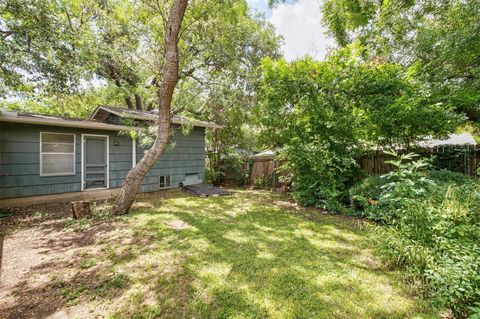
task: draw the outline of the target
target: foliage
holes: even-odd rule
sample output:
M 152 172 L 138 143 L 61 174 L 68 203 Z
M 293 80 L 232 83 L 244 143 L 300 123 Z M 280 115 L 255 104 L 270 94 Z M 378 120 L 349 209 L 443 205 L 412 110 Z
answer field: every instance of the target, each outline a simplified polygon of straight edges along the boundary
M 475 181 L 473 177 L 461 173 L 453 172 L 446 170 L 432 170 L 428 172 L 428 178 L 435 181 L 436 184 L 445 185 L 451 185 L 453 184 L 457 186 L 468 185 Z
M 470 171 L 469 167 L 473 151 L 470 145 L 446 145 L 441 147 L 441 152 L 440 150 L 436 153 L 434 155 L 432 162 L 432 167 L 436 170 L 446 170 L 454 172 L 464 173 L 468 173 Z
M 70 118 L 85 118 L 89 117 L 98 105 L 108 105 L 121 103 L 116 94 L 108 87 L 99 87 L 95 89 L 91 88 L 81 92 L 69 94 L 61 93 L 49 93 L 38 97 L 34 99 L 22 99 L 10 101 L 0 101 L 0 108 L 9 109 L 24 112 L 30 112 Z
M 378 176 L 374 176 L 365 178 L 361 181 L 353 186 L 349 190 L 349 195 L 353 208 L 360 210 L 367 210 L 370 205 L 377 203 L 382 193 L 382 187 L 387 181 L 387 180 Z
M 415 280 L 419 281 L 426 294 L 431 297 L 439 307 L 450 308 L 458 318 L 468 317 L 474 302 L 480 298 L 480 279 L 477 275 L 480 271 L 480 218 L 479 192 L 480 182 L 473 178 L 445 171 L 425 172 L 428 160 L 422 159 L 414 161 L 414 155 L 400 157 L 395 163 L 397 169 L 383 177 L 388 183 L 372 187 L 368 192 L 375 195 L 380 194 L 378 200 L 367 206 L 362 207 L 364 216 L 377 221 L 381 221 L 390 225 L 379 230 L 380 254 L 387 263 L 406 268 Z M 352 200 L 362 192 L 351 190 Z M 363 184 L 376 185 L 371 182 L 363 182 Z M 356 188 L 362 191 L 362 186 Z
M 403 145 L 408 147 L 414 142 L 427 136 L 441 136 L 454 129 L 460 118 L 452 112 L 449 106 L 436 103 L 429 103 L 428 93 L 419 89 L 417 84 L 397 64 L 373 64 L 362 59 L 361 55 L 362 47 L 352 46 L 331 55 L 324 63 L 306 59 L 292 62 L 265 60 L 262 65 L 263 75 L 259 87 L 259 103 L 257 111 L 257 117 L 262 130 L 259 140 L 267 148 L 282 148 L 287 162 L 286 166 L 293 172 L 293 182 L 294 198 L 303 205 L 325 206 L 331 200 L 335 201 L 342 198 L 346 189 L 353 185 L 358 175 L 356 159 L 365 149 L 378 145 Z
M 368 47 L 371 59 L 381 59 L 398 62 L 410 69 L 413 75 L 432 89 L 437 100 L 454 105 L 459 112 L 467 114 L 471 120 L 479 119 L 480 83 L 479 79 L 480 61 L 478 54 L 480 47 L 480 0 L 401 1 L 349 0 L 326 0 L 322 8 L 323 21 L 340 46 L 359 41 Z
M 115 96 L 114 101 L 129 108 L 149 110 L 158 106 L 155 91 L 162 78 L 162 60 L 164 41 L 164 28 L 171 1 L 82 1 L 70 0 L 58 2 L 7 0 L 0 4 L 1 34 L 0 97 L 14 97 L 42 102 L 48 94 L 68 95 L 84 91 L 85 85 L 106 86 Z M 227 105 L 216 102 L 211 104 L 206 102 L 227 91 L 229 96 L 237 96 L 236 102 L 250 96 L 246 88 L 251 92 L 252 83 L 258 77 L 255 71 L 262 57 L 277 55 L 279 38 L 274 34 L 272 26 L 262 18 L 249 13 L 247 4 L 242 0 L 212 1 L 192 0 L 185 16 L 179 46 L 181 59 L 179 88 L 174 97 L 175 111 L 180 112 L 190 111 L 196 114 L 212 107 L 218 111 L 221 107 L 227 108 L 233 105 L 230 97 Z
M 206 182 L 213 185 L 217 185 L 217 186 L 221 184 L 221 172 L 212 170 L 208 166 L 205 171 L 205 178 Z
M 480 319 L 480 302 L 476 302 L 474 307 L 469 307 L 472 313 L 471 314 L 468 318 L 469 319 Z
M 208 157 L 206 173 L 206 180 L 210 183 L 217 185 L 227 182 L 232 182 L 238 186 L 243 186 L 248 184 L 252 163 L 248 156 L 245 156 L 237 150 L 227 148 L 222 151 L 223 155 L 219 162 L 215 162 L 217 159 L 217 154 L 214 152 L 209 152 Z
M 247 154 L 243 154 L 241 151 L 229 148 L 228 148 L 222 150 L 223 157 L 219 160 L 216 152 L 210 152 L 208 155 L 208 161 L 207 166 L 212 182 L 217 185 L 227 181 L 233 181 L 238 186 L 243 186 L 248 184 L 252 164 L 251 160 Z
M 213 81 L 201 84 L 201 95 L 206 95 L 202 117 L 223 126 L 221 130 L 207 130 L 206 135 L 207 146 L 211 151 L 211 164 L 213 169 L 227 173 L 222 164 L 230 154 L 237 152 L 244 153 L 251 153 L 255 150 L 257 130 L 252 124 L 252 109 L 256 103 L 255 88 L 260 77 L 260 64 L 262 58 L 267 57 L 275 58 L 279 57 L 279 39 L 275 37 L 270 25 L 257 18 L 243 19 L 238 24 L 238 28 L 246 28 L 236 31 L 251 42 L 251 53 L 246 56 L 248 63 L 239 63 L 234 57 L 225 61 L 226 65 L 217 73 Z M 221 44 L 223 48 L 230 48 L 234 35 L 230 38 L 224 38 L 225 43 Z M 232 47 L 231 50 L 237 50 L 237 47 Z
M 398 218 L 401 218 L 403 207 L 411 205 L 415 201 L 425 199 L 426 192 L 426 188 L 434 182 L 426 177 L 426 170 L 429 166 L 429 160 L 424 158 L 413 160 L 419 155 L 412 153 L 398 155 L 395 151 L 385 153 L 394 156 L 397 160 L 386 161 L 387 164 L 391 164 L 395 169 L 381 177 L 387 179 L 387 183 L 382 186 L 383 191 L 378 203 L 379 206 L 385 206 L 389 208 L 383 210 L 394 212 L 398 210 L 399 216 L 390 216 L 385 218 L 385 222 L 391 222 Z
M 254 187 L 260 189 L 265 188 L 270 184 L 269 182 L 269 178 L 265 176 L 260 176 L 262 177 L 257 177 L 253 182 Z

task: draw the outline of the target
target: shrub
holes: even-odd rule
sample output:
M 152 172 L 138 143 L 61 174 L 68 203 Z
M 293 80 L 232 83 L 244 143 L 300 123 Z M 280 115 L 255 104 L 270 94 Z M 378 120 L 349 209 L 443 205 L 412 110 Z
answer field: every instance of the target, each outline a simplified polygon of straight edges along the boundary
M 244 186 L 248 184 L 249 184 L 249 173 L 247 172 L 238 172 L 234 177 L 234 181 L 237 186 Z
M 349 190 L 349 194 L 353 208 L 359 210 L 363 210 L 368 208 L 372 204 L 378 201 L 381 195 L 382 191 L 382 187 L 386 182 L 387 180 L 378 176 L 373 176 L 364 179 L 360 182 L 355 185 Z
M 391 163 L 398 169 L 380 178 L 368 178 L 350 190 L 351 200 L 366 218 L 389 224 L 379 229 L 379 253 L 383 260 L 388 264 L 405 268 L 416 281 L 421 283 L 422 291 L 433 300 L 437 306 L 451 309 L 457 318 L 464 318 L 475 314 L 474 302 L 480 300 L 480 182 L 471 177 L 445 171 L 427 171 L 428 161 L 421 159 L 414 161 L 414 155 L 406 155 Z M 372 204 L 371 199 L 379 199 Z
M 221 179 L 222 175 L 221 172 L 213 170 L 209 168 L 207 168 L 205 172 L 205 179 L 207 182 L 208 183 L 214 185 L 218 185 L 221 183 Z
M 269 182 L 269 178 L 265 176 L 261 176 L 263 177 L 257 177 L 254 181 L 253 183 L 255 188 L 263 188 L 267 187 L 270 183 Z
M 207 181 L 215 185 L 218 185 L 226 181 L 233 181 L 236 185 L 241 186 L 247 185 L 249 181 L 250 172 L 252 164 L 250 160 L 241 155 L 237 150 L 226 149 L 223 153 L 222 159 L 215 165 L 210 165 L 209 170 L 207 173 Z M 210 162 L 212 159 L 209 159 Z M 216 166 L 215 168 L 212 166 Z
M 295 201 L 304 206 L 313 206 L 325 209 L 333 202 L 343 203 L 348 200 L 348 195 L 347 190 L 352 186 L 358 178 L 360 172 L 354 159 L 354 150 L 348 150 L 343 152 L 337 149 L 349 149 L 345 146 L 339 147 L 336 145 L 322 145 L 319 143 L 314 143 L 307 145 L 301 145 L 299 142 L 297 145 L 286 147 L 284 151 L 287 162 L 286 167 L 292 174 L 292 195 Z
M 445 170 L 432 170 L 428 172 L 428 178 L 435 181 L 438 184 L 446 183 L 449 184 L 463 185 L 463 184 L 475 182 L 475 178 L 472 177 L 461 173 L 458 173 Z

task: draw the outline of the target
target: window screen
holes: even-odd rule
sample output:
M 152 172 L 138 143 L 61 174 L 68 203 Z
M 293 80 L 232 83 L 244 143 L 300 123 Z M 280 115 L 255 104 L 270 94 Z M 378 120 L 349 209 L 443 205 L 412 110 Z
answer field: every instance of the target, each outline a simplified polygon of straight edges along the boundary
M 53 175 L 75 175 L 75 134 L 49 133 L 42 132 L 40 139 L 40 175 L 44 176 Z
M 169 175 L 165 175 L 167 176 L 160 176 L 160 182 L 159 187 L 162 188 L 166 188 L 171 187 L 171 176 Z

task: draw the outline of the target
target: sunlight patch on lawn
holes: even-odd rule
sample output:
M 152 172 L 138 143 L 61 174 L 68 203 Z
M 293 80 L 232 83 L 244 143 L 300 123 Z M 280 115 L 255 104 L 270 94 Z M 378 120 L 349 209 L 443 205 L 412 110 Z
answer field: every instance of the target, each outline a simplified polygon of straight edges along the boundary
M 204 266 L 199 269 L 198 274 L 200 279 L 210 287 L 218 287 L 226 284 L 227 277 L 230 273 L 232 267 L 233 266 L 229 264 L 224 262 L 222 263 L 212 263 Z
M 251 237 L 249 236 L 245 233 L 237 229 L 233 229 L 228 231 L 222 236 L 226 239 L 239 243 L 247 243 L 251 241 Z
M 258 243 L 257 245 L 258 249 L 258 253 L 257 253 L 256 257 L 262 259 L 271 260 L 275 258 L 276 256 L 271 252 L 269 246 L 264 243 Z
M 232 217 L 236 217 L 243 214 L 248 213 L 252 206 L 253 205 L 240 205 L 242 206 L 237 206 L 234 208 L 232 208 L 228 209 L 225 213 L 225 215 Z
M 171 228 L 177 230 L 182 230 L 190 227 L 188 224 L 181 220 L 175 220 L 173 221 L 167 222 L 166 225 Z
M 235 195 L 227 197 L 195 198 L 173 190 L 166 198 L 149 200 L 155 207 L 139 210 L 122 218 L 126 221 L 113 237 L 105 240 L 100 256 L 88 256 L 102 261 L 110 271 L 128 273 L 128 282 L 109 296 L 98 303 L 120 302 L 108 307 L 116 318 L 147 317 L 190 318 L 387 318 L 424 317 L 420 303 L 406 295 L 397 277 L 378 263 L 371 252 L 374 245 L 369 229 L 360 222 L 288 205 L 288 200 L 281 195 L 263 191 L 235 190 Z

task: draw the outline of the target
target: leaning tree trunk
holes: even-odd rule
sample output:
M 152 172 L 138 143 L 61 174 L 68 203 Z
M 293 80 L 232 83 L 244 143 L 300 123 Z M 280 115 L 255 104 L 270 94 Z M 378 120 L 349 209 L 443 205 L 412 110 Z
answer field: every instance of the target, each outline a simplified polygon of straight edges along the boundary
M 163 68 L 163 79 L 158 88 L 157 94 L 159 114 L 158 121 L 158 134 L 152 146 L 146 153 L 137 165 L 129 171 L 115 202 L 114 214 L 124 214 L 128 212 L 134 201 L 134 197 L 139 190 L 145 176 L 162 154 L 164 149 L 170 138 L 171 128 L 171 105 L 173 93 L 178 80 L 179 59 L 178 48 L 179 32 L 188 2 L 188 0 L 174 0 L 169 16 L 165 32 L 165 62 Z

